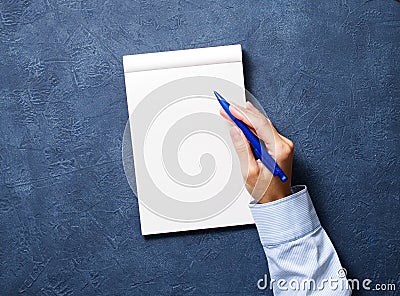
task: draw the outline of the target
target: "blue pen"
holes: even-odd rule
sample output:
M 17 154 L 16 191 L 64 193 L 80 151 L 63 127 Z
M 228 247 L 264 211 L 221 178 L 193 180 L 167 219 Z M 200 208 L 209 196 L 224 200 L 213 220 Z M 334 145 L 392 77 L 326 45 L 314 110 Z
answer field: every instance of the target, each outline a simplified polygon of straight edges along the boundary
M 283 183 L 287 180 L 287 177 L 275 161 L 269 154 L 261 144 L 260 139 L 249 129 L 245 123 L 233 116 L 229 109 L 230 104 L 217 92 L 215 90 L 214 93 L 223 109 L 229 116 L 232 120 L 242 131 L 248 140 L 251 146 L 256 159 L 260 159 L 263 164 L 272 172 L 274 176 L 278 176 Z

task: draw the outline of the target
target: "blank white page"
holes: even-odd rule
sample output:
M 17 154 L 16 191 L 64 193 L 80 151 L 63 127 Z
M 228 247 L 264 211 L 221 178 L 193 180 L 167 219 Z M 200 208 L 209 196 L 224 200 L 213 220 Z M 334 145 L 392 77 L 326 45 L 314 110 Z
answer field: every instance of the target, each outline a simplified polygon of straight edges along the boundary
M 230 123 L 226 122 L 219 114 L 220 105 L 212 93 L 216 90 L 228 100 L 240 104 L 245 104 L 245 95 L 241 45 L 225 46 L 124 56 L 123 61 L 134 158 L 137 192 L 139 203 L 141 230 L 143 235 L 211 228 L 250 224 L 254 223 L 248 206 L 251 198 L 244 186 L 237 157 L 230 139 L 229 132 Z

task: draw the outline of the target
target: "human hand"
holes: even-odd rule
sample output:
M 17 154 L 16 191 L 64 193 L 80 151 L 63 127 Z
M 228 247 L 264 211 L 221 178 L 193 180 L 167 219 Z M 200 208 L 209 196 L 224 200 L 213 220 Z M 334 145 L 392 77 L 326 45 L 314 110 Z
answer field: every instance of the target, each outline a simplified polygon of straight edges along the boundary
M 291 194 L 291 186 L 292 164 L 294 148 L 293 142 L 279 134 L 269 119 L 268 119 L 248 101 L 245 108 L 231 103 L 229 110 L 236 118 L 244 122 L 264 143 L 268 152 L 287 176 L 288 180 L 284 183 L 276 176 L 271 173 L 260 160 L 255 159 L 249 143 L 242 132 L 232 121 L 226 112 L 222 108 L 219 113 L 234 125 L 230 130 L 231 137 L 240 162 L 241 171 L 245 181 L 246 188 L 253 197 L 259 203 L 264 203 L 278 200 Z

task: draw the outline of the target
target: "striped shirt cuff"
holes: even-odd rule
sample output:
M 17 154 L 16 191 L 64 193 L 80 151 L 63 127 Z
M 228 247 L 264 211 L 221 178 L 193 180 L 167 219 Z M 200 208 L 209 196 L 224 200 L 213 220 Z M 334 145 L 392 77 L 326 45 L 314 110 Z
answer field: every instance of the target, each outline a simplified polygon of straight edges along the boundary
M 253 216 L 256 226 L 258 230 L 261 242 L 266 247 L 271 247 L 294 241 L 311 233 L 321 226 L 317 215 L 307 190 L 306 186 L 295 186 L 291 188 L 293 194 L 284 198 L 271 202 L 262 204 L 252 203 L 249 206 Z

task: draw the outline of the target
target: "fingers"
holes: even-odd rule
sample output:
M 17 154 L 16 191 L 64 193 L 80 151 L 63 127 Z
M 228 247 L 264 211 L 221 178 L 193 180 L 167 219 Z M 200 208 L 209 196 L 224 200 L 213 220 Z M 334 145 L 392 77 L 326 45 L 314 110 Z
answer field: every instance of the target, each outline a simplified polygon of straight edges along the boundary
M 242 174 L 246 181 L 249 179 L 257 179 L 259 171 L 259 167 L 255 159 L 250 147 L 249 143 L 239 128 L 235 126 L 230 128 L 230 133 L 232 140 L 234 146 L 239 159 Z
M 245 108 L 241 106 L 235 104 L 231 104 L 230 109 L 231 113 L 237 118 L 245 123 L 266 145 L 267 150 L 270 154 L 275 156 L 277 161 L 281 156 L 283 158 L 292 153 L 294 149 L 293 142 L 281 135 L 277 131 L 269 119 L 268 119 L 257 109 L 256 109 L 252 103 L 248 101 Z M 227 113 L 221 108 L 220 113 L 221 115 L 230 122 L 235 125 Z
M 274 136 L 283 141 L 286 147 L 285 146 L 285 150 L 289 150 L 289 152 L 292 152 L 294 148 L 294 145 L 292 141 L 284 136 L 278 133 L 278 132 L 272 123 L 269 121 L 272 131 L 273 129 L 274 135 Z M 252 111 L 262 113 L 249 101 L 247 101 L 246 104 L 248 109 Z
M 250 101 L 246 101 L 246 105 L 248 109 L 253 111 L 255 112 L 259 111 L 258 109 L 254 107 L 254 106 Z
M 227 113 L 226 113 L 224 109 L 221 108 L 219 111 L 220 115 L 231 123 L 234 124 L 234 123 Z
M 230 108 L 231 113 L 237 118 L 242 121 L 247 125 L 251 127 L 255 130 L 258 137 L 263 140 L 268 147 L 273 152 L 274 147 L 273 147 L 276 139 L 279 135 L 276 130 L 273 126 L 271 122 L 258 110 L 253 106 L 248 104 L 249 108 L 242 107 L 237 105 L 231 105 Z
M 219 112 L 220 112 L 220 115 L 232 124 L 235 125 L 235 124 L 226 112 L 221 108 Z M 257 134 L 253 127 L 249 126 L 248 126 L 253 133 L 256 134 Z

